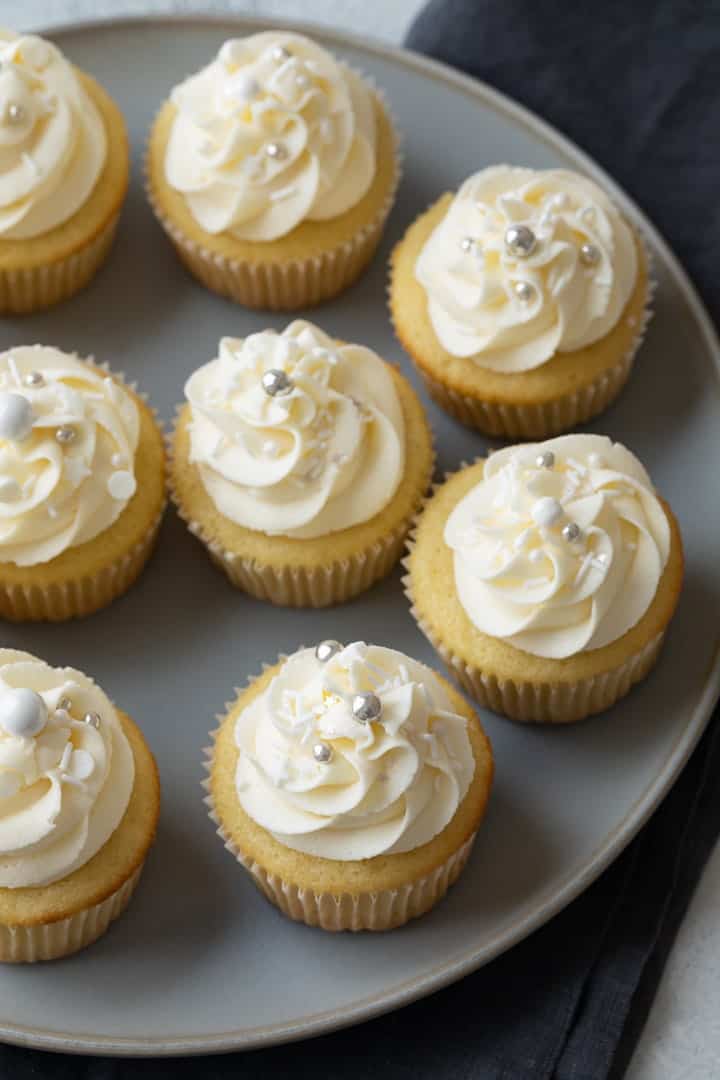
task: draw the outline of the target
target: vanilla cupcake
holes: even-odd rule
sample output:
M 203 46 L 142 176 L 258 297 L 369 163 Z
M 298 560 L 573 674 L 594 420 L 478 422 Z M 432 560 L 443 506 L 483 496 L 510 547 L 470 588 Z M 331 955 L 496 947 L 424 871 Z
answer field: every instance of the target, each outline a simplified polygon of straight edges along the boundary
M 650 293 L 647 259 L 641 239 L 595 182 L 562 169 L 542 171 L 497 165 L 477 173 L 464 182 L 457 193 L 444 195 L 413 223 L 393 253 L 390 307 L 397 335 L 418 368 L 432 397 L 450 414 L 490 436 L 540 439 L 574 427 L 605 410 L 625 385 L 648 318 Z
M 54 45 L 36 36 L 0 31 L 0 313 L 28 313 L 69 298 L 90 281 L 109 253 L 128 185 L 129 157 L 127 137 L 122 114 L 104 89 L 90 76 L 74 68 Z
M 348 600 L 388 573 L 402 555 L 404 539 L 429 484 L 433 465 L 432 437 L 422 408 L 407 380 L 366 347 L 335 342 L 316 326 L 298 319 L 279 334 L 269 329 L 242 339 L 222 338 L 218 357 L 195 372 L 184 387 L 188 403 L 179 411 L 173 442 L 170 485 L 180 513 L 233 583 L 259 598 L 286 605 L 319 607 Z
M 290 918 L 329 930 L 388 930 L 426 912 L 442 898 L 464 868 L 486 807 L 493 774 L 491 747 L 475 716 L 462 697 L 432 670 L 395 650 L 357 642 L 346 646 L 327 640 L 313 649 L 303 649 L 272 667 L 245 688 L 228 708 L 208 750 L 207 804 L 225 845 L 249 872 L 262 892 Z
M 288 310 L 319 303 L 344 290 L 359 276 L 374 253 L 393 201 L 400 173 L 394 129 L 381 95 L 354 71 L 304 35 L 273 31 L 226 41 L 210 64 L 173 89 L 152 127 L 147 158 L 147 191 L 153 209 L 185 265 L 205 286 L 249 307 Z
M 508 447 L 454 474 L 436 490 L 420 518 L 408 560 L 407 590 L 417 622 L 464 687 L 480 704 L 521 721 L 570 722 L 609 708 L 652 669 L 679 597 L 683 576 L 683 551 L 679 528 L 670 507 L 657 495 L 644 468 L 628 450 L 603 436 L 569 435 L 538 444 Z
M 20 963 L 62 958 L 94 942 L 125 909 L 138 881 L 158 823 L 160 791 L 155 761 L 138 728 L 128 716 L 116 710 L 101 689 L 87 676 L 71 668 L 55 668 L 23 651 L 0 649 L 0 962 Z
M 53 348 L 38 345 L 14 347 L 0 354 L 0 617 L 12 620 L 62 620 L 96 611 L 127 590 L 138 576 L 153 548 L 165 501 L 163 437 L 153 413 L 141 397 L 115 374 Z

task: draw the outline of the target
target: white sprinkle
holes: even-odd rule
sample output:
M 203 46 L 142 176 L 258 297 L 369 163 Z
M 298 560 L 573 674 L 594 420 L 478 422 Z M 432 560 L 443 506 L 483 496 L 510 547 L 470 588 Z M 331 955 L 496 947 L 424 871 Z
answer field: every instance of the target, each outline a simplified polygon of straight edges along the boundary
M 125 470 L 114 472 L 109 478 L 107 484 L 107 489 L 112 498 L 117 499 L 130 499 L 135 492 L 137 485 L 134 477 L 132 473 Z

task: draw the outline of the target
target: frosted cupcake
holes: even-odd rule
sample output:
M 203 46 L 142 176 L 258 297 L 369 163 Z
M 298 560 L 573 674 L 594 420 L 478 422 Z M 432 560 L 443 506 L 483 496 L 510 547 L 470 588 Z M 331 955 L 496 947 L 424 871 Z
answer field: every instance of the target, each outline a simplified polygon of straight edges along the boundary
M 430 481 L 433 464 L 432 438 L 422 407 L 406 379 L 367 348 L 335 342 L 316 326 L 298 319 L 279 334 L 269 329 L 242 339 L 222 338 L 218 357 L 195 372 L 184 387 L 188 403 L 179 411 L 174 438 L 171 485 L 180 513 L 233 583 L 256 596 L 280 604 L 317 607 L 348 600 L 389 572 L 402 553 L 404 539 Z
M 420 518 L 407 564 L 407 590 L 417 622 L 466 689 L 483 705 L 522 721 L 570 722 L 609 708 L 652 669 L 678 600 L 683 578 L 683 552 L 679 528 L 670 507 L 656 493 L 644 468 L 629 450 L 603 436 L 568 435 L 541 444 L 509 447 L 457 472 L 435 491 Z
M 126 591 L 138 576 L 153 548 L 165 502 L 163 437 L 150 408 L 136 392 L 106 370 L 54 348 L 36 345 L 15 347 L 0 354 L 0 617 L 12 620 L 60 620 L 91 613 Z
M 128 185 L 129 161 L 127 138 L 122 114 L 104 89 L 90 76 L 74 68 L 54 45 L 36 36 L 0 31 L 0 313 L 28 313 L 64 300 L 88 283 L 108 255 Z
M 493 437 L 543 438 L 580 425 L 607 408 L 625 385 L 647 321 L 650 290 L 646 253 L 638 235 L 600 188 L 589 179 L 565 170 L 538 171 L 497 165 L 470 176 L 455 195 L 445 194 L 414 222 L 393 253 L 390 301 L 392 316 L 399 339 L 416 364 L 432 397 L 450 414 Z
M 263 893 L 289 917 L 328 930 L 387 930 L 425 913 L 439 901 L 464 868 L 487 803 L 494 768 L 490 746 L 475 717 L 461 696 L 429 668 L 394 650 L 357 642 L 345 647 L 328 640 L 314 649 L 303 649 L 267 670 L 230 704 L 208 752 L 208 805 L 226 846 L 247 869 Z
M 158 823 L 160 790 L 154 758 L 133 720 L 114 708 L 105 694 L 90 678 L 71 668 L 54 668 L 27 653 L 3 648 L 0 652 L 0 961 L 16 963 L 58 959 L 94 942 L 125 909 L 139 878 Z
M 289 310 L 316 304 L 344 290 L 358 277 L 374 253 L 393 200 L 399 176 L 396 135 L 380 94 L 351 69 L 308 38 L 298 34 L 274 31 L 226 41 L 212 63 L 173 89 L 156 120 L 150 136 L 147 163 L 148 194 L 154 211 L 187 268 L 207 287 L 250 307 Z

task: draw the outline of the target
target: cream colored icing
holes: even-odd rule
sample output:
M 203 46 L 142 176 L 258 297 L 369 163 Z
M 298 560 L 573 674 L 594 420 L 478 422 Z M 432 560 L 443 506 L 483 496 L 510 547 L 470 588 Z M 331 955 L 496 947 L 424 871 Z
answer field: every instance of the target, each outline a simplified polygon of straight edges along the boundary
M 204 487 L 219 511 L 232 522 L 267 534 L 306 538 L 322 536 L 369 520 L 390 502 L 402 478 L 405 460 L 404 417 L 392 377 L 385 363 L 372 350 L 356 345 L 340 345 L 312 323 L 297 319 L 280 334 L 268 329 L 243 339 L 222 338 L 218 358 L 193 373 L 184 390 L 191 407 L 191 460 L 198 466 Z M 288 374 L 294 386 L 289 394 L 272 397 L 263 390 L 262 375 L 270 370 Z
M 102 171 L 107 155 L 107 138 L 102 118 L 72 67 L 54 45 L 34 35 L 18 36 L 8 31 L 0 31 L 0 236 L 10 239 L 31 238 L 47 232 L 72 217 L 88 199 Z
M 536 444 L 509 447 L 492 454 L 485 462 L 483 479 L 456 505 L 445 526 L 445 541 L 453 551 L 456 594 L 472 622 L 481 631 L 540 657 L 562 658 L 602 647 L 620 638 L 642 618 L 653 600 L 670 551 L 670 530 L 667 516 L 642 465 L 629 450 L 603 436 L 572 434 Z M 569 539 L 567 527 L 575 523 L 581 531 L 577 540 Z M 555 457 L 552 466 L 537 463 L 544 454 Z
M 195 220 L 209 234 L 229 233 L 241 240 L 270 241 L 285 235 L 304 220 L 321 221 L 337 217 L 355 205 L 368 190 L 375 174 L 375 119 L 371 92 L 361 79 L 321 47 L 300 34 L 272 31 L 226 41 L 213 62 L 173 90 L 170 98 L 177 111 L 166 149 L 165 172 L 168 185 L 182 193 Z
M 617 323 L 633 291 L 639 270 L 633 233 L 603 191 L 591 180 L 566 170 L 539 171 L 497 165 L 478 172 L 463 183 L 446 214 L 430 236 L 417 259 L 415 273 L 427 296 L 429 316 L 440 344 L 454 356 L 470 358 L 480 366 L 500 372 L 519 372 L 538 368 L 557 353 L 573 352 L 606 336 Z M 530 227 L 537 243 L 525 258 L 512 253 L 506 242 L 507 229 L 517 225 Z
M 237 796 L 245 812 L 283 844 L 295 850 L 336 860 L 352 860 L 414 850 L 433 839 L 452 820 L 470 785 L 476 767 L 464 717 L 456 713 L 446 692 L 432 670 L 394 650 L 357 642 L 346 646 L 323 664 L 312 649 L 302 649 L 286 660 L 267 688 L 244 709 L 236 720 L 235 737 L 239 751 L 236 775 Z M 352 713 L 352 697 L 361 692 L 374 692 L 383 708 L 379 721 L 361 724 Z M 330 761 L 317 761 L 313 750 L 318 744 L 330 748 Z
M 25 652 L 0 649 L 0 887 L 11 888 L 46 885 L 67 876 L 90 860 L 110 838 L 125 814 L 134 783 L 134 758 L 114 708 L 104 693 L 86 676 L 71 668 L 54 668 Z M 10 698 L 18 687 L 38 694 L 44 723 L 35 735 L 17 735 L 3 726 L 13 714 Z M 83 718 L 98 716 L 97 727 Z
M 136 487 L 134 463 L 139 436 L 139 411 L 130 394 L 113 379 L 75 357 L 49 346 L 20 346 L 0 354 L 0 561 L 25 566 L 47 562 L 67 549 L 94 538 L 113 523 L 124 510 Z M 6 423 L 5 405 L 20 406 L 25 402 L 30 424 L 28 435 Z M 60 441 L 64 429 L 70 432 L 70 441 Z M 39 374 L 42 385 L 28 384 Z

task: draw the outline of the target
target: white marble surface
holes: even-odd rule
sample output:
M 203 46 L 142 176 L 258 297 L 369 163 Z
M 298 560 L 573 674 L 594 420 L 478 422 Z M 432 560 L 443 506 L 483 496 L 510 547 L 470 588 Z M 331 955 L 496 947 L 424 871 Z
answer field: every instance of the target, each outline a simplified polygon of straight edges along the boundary
M 710 861 L 675 944 L 647 1024 L 625 1080 L 720 1080 L 720 921 L 717 916 L 720 905 L 720 847 Z M 22 8 L 26 28 L 35 28 L 49 23 L 59 24 L 106 14 L 139 14 L 172 10 L 239 11 L 270 16 L 296 17 L 399 43 L 416 12 L 422 7 L 423 0 L 386 0 L 382 4 L 365 0 L 245 0 L 241 5 L 228 0 L 206 0 L 201 5 L 194 0 L 23 0 Z M 0 24 L 17 25 L 19 0 L 0 0 Z

